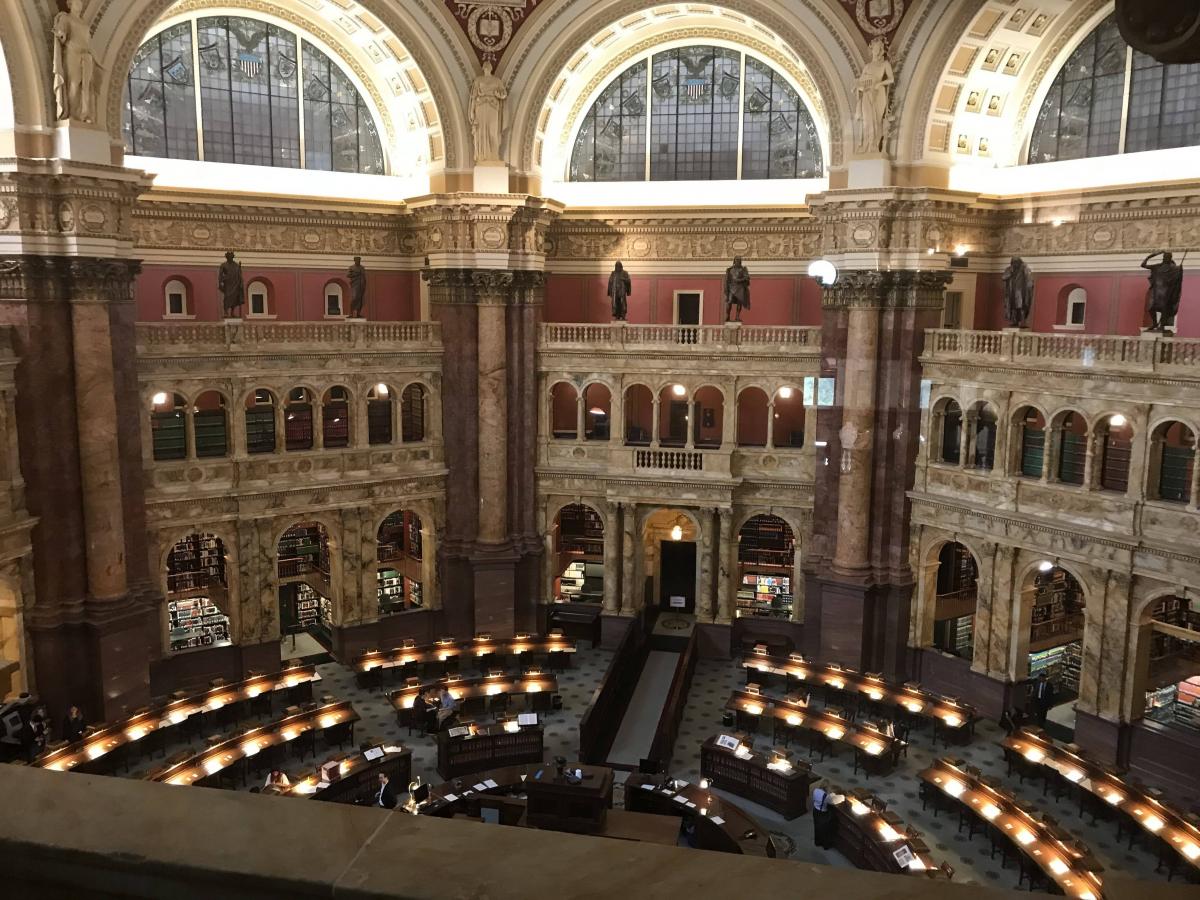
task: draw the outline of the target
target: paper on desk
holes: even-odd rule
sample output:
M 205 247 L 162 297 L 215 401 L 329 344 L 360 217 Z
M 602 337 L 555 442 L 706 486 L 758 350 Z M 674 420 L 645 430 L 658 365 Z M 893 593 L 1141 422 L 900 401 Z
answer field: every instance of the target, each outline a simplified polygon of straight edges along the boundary
M 677 794 L 674 798 L 675 801 L 684 804 L 688 803 L 686 797 Z
M 652 791 L 654 790 L 654 785 L 644 783 L 639 785 L 640 788 L 645 790 Z
M 453 794 L 446 794 L 443 799 L 447 802 L 453 802 L 458 799 L 457 795 Z
M 661 789 L 662 794 L 670 795 L 674 792 L 669 788 L 665 788 Z
M 685 805 L 689 808 L 696 808 L 696 804 L 693 802 L 688 801 Z
M 385 753 L 398 753 L 403 751 L 403 747 L 395 745 L 385 745 L 383 749 Z
M 487 790 L 487 785 L 484 783 L 478 783 L 473 786 L 473 790 L 481 792 Z
M 373 761 L 382 757 L 385 752 L 382 748 L 377 747 L 368 750 L 364 752 L 365 759 L 369 761 Z
M 491 779 L 486 780 L 482 783 L 488 788 L 494 789 L 498 787 L 497 782 Z
M 681 788 L 689 786 L 689 782 L 682 780 L 677 779 L 673 781 L 676 784 L 677 788 Z
M 320 780 L 317 785 L 318 789 L 324 789 L 330 786 L 331 782 L 324 780 Z
M 724 824 L 725 820 L 721 817 L 717 816 L 714 816 L 709 819 L 715 824 L 720 825 Z

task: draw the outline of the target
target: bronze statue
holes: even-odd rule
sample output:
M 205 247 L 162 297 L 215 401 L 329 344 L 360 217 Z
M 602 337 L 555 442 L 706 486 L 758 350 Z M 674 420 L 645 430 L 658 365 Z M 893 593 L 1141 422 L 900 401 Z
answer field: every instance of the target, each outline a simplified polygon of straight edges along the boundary
M 742 263 L 742 257 L 734 257 L 733 265 L 726 270 L 724 282 L 723 294 L 726 307 L 726 321 L 741 321 L 741 310 L 750 308 L 750 276 L 748 271 Z M 733 313 L 734 307 L 738 308 L 735 320 Z
M 241 264 L 234 259 L 235 255 L 233 251 L 227 251 L 225 255 L 225 261 L 220 267 L 218 275 L 218 289 L 222 297 L 223 306 L 226 317 L 232 317 L 237 315 L 244 302 L 245 291 Z
M 1034 275 L 1020 257 L 1012 257 L 1009 265 L 1004 271 L 1002 276 L 1005 286 L 1005 294 L 1004 317 L 1011 327 L 1018 328 L 1026 327 L 1032 308 L 1034 293 Z
M 361 318 L 365 297 L 367 281 L 367 274 L 365 269 L 361 264 L 361 256 L 355 256 L 353 264 L 347 271 L 347 277 L 349 281 L 351 298 L 350 309 L 350 317 Z
M 1143 260 L 1141 267 L 1149 271 L 1150 299 L 1149 311 L 1152 319 L 1151 331 L 1163 332 L 1167 327 L 1173 325 L 1180 305 L 1183 275 L 1183 265 L 1174 262 L 1172 253 L 1168 251 L 1154 251 Z M 1151 266 L 1148 262 L 1158 256 L 1162 256 L 1162 261 Z
M 611 299 L 612 319 L 625 321 L 627 314 L 627 299 L 631 291 L 631 280 L 629 274 L 624 271 L 622 263 L 617 261 L 608 281 L 607 296 Z

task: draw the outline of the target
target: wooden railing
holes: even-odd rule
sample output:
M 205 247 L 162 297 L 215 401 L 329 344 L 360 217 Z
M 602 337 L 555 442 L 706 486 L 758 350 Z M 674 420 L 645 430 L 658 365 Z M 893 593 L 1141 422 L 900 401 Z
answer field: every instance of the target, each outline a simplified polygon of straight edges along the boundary
M 1200 375 L 1200 340 L 1178 339 L 1159 335 L 1121 336 L 1003 331 L 970 331 L 937 329 L 927 331 L 922 359 L 927 362 L 964 360 L 974 362 L 1007 363 L 1022 368 L 1037 364 L 1053 368 L 1072 367 L 1127 371 L 1162 372 Z
M 299 322 L 257 322 L 250 319 L 230 322 L 142 323 L 137 325 L 137 344 L 140 351 L 168 350 L 182 345 L 268 348 L 279 345 L 308 344 L 367 347 L 376 346 L 415 345 L 421 348 L 441 349 L 440 322 L 383 322 L 361 321 Z
M 602 764 L 606 762 L 612 742 L 619 727 L 625 710 L 634 691 L 648 652 L 646 636 L 642 618 L 633 618 L 589 705 L 579 722 L 579 756 L 581 763 Z
M 652 348 L 698 346 L 710 349 L 785 350 L 794 351 L 804 349 L 814 353 L 820 350 L 821 328 L 806 326 L 758 326 L 734 324 L 714 325 L 659 325 L 614 323 L 548 323 L 540 326 L 540 346 L 547 349 Z
M 648 758 L 657 761 L 665 773 L 670 771 L 673 753 L 694 675 L 699 653 L 697 647 L 697 632 L 693 630 L 685 650 L 680 656 L 652 743 Z

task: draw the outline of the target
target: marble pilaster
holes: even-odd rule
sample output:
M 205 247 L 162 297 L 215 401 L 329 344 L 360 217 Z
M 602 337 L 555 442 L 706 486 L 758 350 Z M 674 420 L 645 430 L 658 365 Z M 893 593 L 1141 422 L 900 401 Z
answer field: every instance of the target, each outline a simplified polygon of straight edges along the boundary
M 641 593 L 636 582 L 636 562 L 641 554 L 640 543 L 637 539 L 637 505 L 630 503 L 621 503 L 622 579 L 620 613 L 631 616 L 641 608 Z
M 621 587 L 618 574 L 618 561 L 620 554 L 621 531 L 620 518 L 621 509 L 617 503 L 607 502 L 604 506 L 603 560 L 604 564 L 603 589 L 603 612 L 607 615 L 617 615 L 620 609 L 621 597 Z
M 696 588 L 696 613 L 698 621 L 710 621 L 714 618 L 713 601 L 713 572 L 716 567 L 714 557 L 715 551 L 713 530 L 715 509 L 706 508 L 699 511 L 700 535 L 697 549 L 699 556 L 699 572 Z
M 733 622 L 734 602 L 733 580 L 738 570 L 737 559 L 737 542 L 733 534 L 733 509 L 722 508 L 718 510 L 720 532 L 718 546 L 717 603 L 715 620 L 720 623 Z

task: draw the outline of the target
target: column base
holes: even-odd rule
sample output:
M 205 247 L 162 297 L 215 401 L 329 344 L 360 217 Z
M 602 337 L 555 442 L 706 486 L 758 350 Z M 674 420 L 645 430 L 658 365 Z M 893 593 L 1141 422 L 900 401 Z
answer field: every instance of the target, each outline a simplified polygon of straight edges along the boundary
M 516 600 L 517 566 L 521 558 L 509 542 L 494 545 L 478 544 L 469 559 L 473 576 L 474 598 L 474 633 L 487 632 L 497 638 L 510 637 L 516 632 Z
M 912 585 L 872 584 L 868 575 L 860 573 L 847 577 L 831 572 L 808 575 L 806 585 L 806 621 L 803 634 L 804 653 L 826 662 L 834 662 L 860 669 L 882 672 L 893 678 L 907 678 L 908 658 L 906 643 L 908 633 Z

